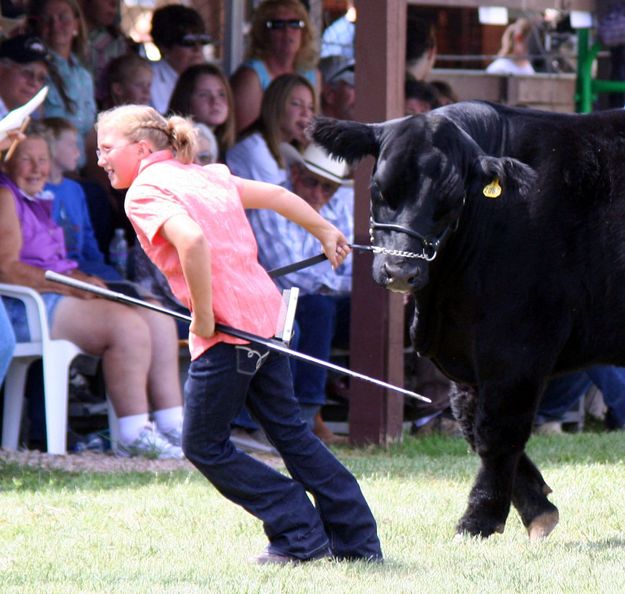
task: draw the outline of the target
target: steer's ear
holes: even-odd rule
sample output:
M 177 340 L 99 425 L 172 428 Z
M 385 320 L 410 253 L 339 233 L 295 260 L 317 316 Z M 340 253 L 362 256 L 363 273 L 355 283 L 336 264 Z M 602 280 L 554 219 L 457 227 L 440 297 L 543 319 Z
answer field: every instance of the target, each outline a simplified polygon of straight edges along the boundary
M 375 126 L 352 121 L 347 121 L 324 117 L 315 117 L 312 122 L 309 129 L 310 134 L 313 140 L 324 148 L 334 156 L 342 158 L 349 162 L 354 162 L 368 155 L 378 157 L 379 145 L 375 132 Z
M 482 155 L 476 158 L 473 165 L 473 176 L 472 191 L 481 192 L 485 197 L 496 198 L 505 196 L 507 192 L 514 192 L 523 197 L 528 194 L 536 179 L 537 175 L 534 169 L 518 160 L 507 157 L 500 158 Z

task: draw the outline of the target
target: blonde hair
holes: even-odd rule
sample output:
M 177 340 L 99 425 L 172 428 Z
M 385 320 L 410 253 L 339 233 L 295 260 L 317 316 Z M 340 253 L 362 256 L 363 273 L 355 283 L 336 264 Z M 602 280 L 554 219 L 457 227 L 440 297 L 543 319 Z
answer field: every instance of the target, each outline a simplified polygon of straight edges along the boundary
M 112 128 L 120 131 L 129 141 L 134 142 L 145 140 L 151 143 L 156 150 L 171 149 L 178 161 L 187 164 L 192 162 L 197 150 L 197 133 L 193 126 L 193 122 L 189 119 L 178 116 L 164 117 L 152 107 L 143 105 L 130 105 L 116 107 L 100 113 L 96 123 L 96 129 L 105 128 Z
M 304 21 L 304 28 L 302 29 L 301 44 L 295 59 L 294 67 L 299 70 L 309 70 L 316 66 L 318 59 L 318 55 L 316 47 L 316 32 L 311 23 L 307 10 L 300 0 L 265 0 L 254 10 L 250 36 L 250 46 L 248 54 L 248 58 L 266 58 L 270 53 L 269 30 L 266 26 L 266 22 L 274 18 L 279 9 L 286 8 L 293 11 L 300 20 Z
M 501 47 L 497 55 L 499 57 L 508 57 L 512 55 L 516 41 L 515 37 L 520 37 L 524 42 L 528 38 L 532 30 L 533 24 L 529 19 L 520 18 L 506 28 L 502 36 L 501 43 Z

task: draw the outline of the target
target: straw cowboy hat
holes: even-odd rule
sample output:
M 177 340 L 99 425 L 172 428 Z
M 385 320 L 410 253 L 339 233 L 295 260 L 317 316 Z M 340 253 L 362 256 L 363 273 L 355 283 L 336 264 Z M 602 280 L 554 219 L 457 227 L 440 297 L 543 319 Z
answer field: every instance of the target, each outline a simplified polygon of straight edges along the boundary
M 312 143 L 301 153 L 291 145 L 287 143 L 283 143 L 279 146 L 283 157 L 288 165 L 297 164 L 304 166 L 307 170 L 314 174 L 341 185 L 349 185 L 353 183 L 349 177 L 350 173 L 350 169 L 347 163 L 342 159 L 333 158 L 319 145 Z

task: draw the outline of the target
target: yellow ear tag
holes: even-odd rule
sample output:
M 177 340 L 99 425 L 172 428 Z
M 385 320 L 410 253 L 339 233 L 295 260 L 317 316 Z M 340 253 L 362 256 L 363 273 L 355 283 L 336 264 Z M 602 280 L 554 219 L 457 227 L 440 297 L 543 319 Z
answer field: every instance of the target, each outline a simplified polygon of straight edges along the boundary
M 483 189 L 483 194 L 485 197 L 494 199 L 499 197 L 502 193 L 502 189 L 497 178 L 494 178 L 490 184 L 486 185 Z

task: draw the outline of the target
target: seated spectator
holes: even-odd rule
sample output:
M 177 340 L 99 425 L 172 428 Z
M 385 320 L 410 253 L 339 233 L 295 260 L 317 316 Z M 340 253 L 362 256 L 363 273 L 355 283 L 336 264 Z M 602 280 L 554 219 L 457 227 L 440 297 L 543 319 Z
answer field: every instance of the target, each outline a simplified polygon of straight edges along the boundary
M 304 5 L 298 0 L 264 0 L 254 11 L 250 36 L 250 46 L 247 59 L 234 74 L 231 80 L 234 98 L 237 134 L 246 129 L 259 118 L 264 93 L 274 79 L 285 74 L 299 73 L 309 81 L 313 88 L 317 88 L 317 53 L 315 41 L 316 35 Z
M 438 102 L 440 106 L 449 105 L 455 103 L 459 101 L 458 97 L 452 87 L 448 82 L 440 80 L 433 80 L 428 83 L 437 91 L 438 95 Z
M 67 257 L 76 261 L 81 271 L 108 281 L 119 281 L 124 280 L 113 267 L 107 264 L 95 238 L 84 190 L 80 184 L 72 179 L 65 177 L 65 173 L 75 173 L 79 155 L 77 130 L 69 121 L 62 118 L 47 118 L 32 125 L 32 130 L 37 131 L 48 140 L 51 155 L 50 172 L 44 190 L 50 192 L 53 197 L 52 218 L 63 230 Z
M 150 104 L 151 94 L 151 88 L 153 77 L 152 68 L 148 60 L 134 53 L 129 53 L 116 58 L 109 63 L 106 72 L 106 98 L 104 102 L 107 107 L 113 107 L 125 104 L 139 104 L 146 105 Z
M 236 176 L 282 185 L 286 180 L 285 166 L 279 147 L 282 142 L 293 143 L 300 147 L 304 146 L 307 142 L 305 131 L 316 111 L 314 88 L 307 79 L 297 74 L 287 74 L 279 77 L 272 82 L 263 96 L 260 118 L 233 148 L 227 152 L 226 163 Z
M 203 50 L 204 46 L 210 43 L 211 39 L 206 32 L 205 25 L 200 14 L 192 8 L 176 4 L 171 4 L 158 8 L 154 13 L 152 18 L 151 37 L 161 53 L 161 60 L 152 63 L 153 75 L 151 94 L 151 105 L 161 113 L 166 113 L 169 105 L 170 99 L 178 78 L 188 67 L 205 62 Z
M 4 380 L 12 359 L 16 343 L 13 329 L 2 300 L 0 298 L 0 388 Z
M 3 40 L 0 44 L 0 93 L 0 118 L 4 117 L 9 112 L 26 103 L 33 98 L 46 82 L 48 78 L 49 68 L 49 53 L 42 40 L 30 34 L 23 34 L 12 38 Z
M 212 130 L 207 125 L 198 122 L 193 125 L 197 133 L 198 151 L 194 160 L 195 163 L 203 166 L 209 164 L 219 162 L 219 158 L 220 154 L 217 140 Z
M 323 60 L 324 57 L 340 55 L 348 59 L 354 59 L 355 55 L 354 49 L 356 29 L 356 10 L 353 0 L 348 0 L 345 14 L 338 18 L 324 29 L 321 39 L 321 47 L 320 56 Z
M 115 228 L 124 228 L 130 246 L 134 241 L 135 233 L 123 210 L 123 205 L 125 192 L 118 191 L 111 188 L 107 177 L 103 169 L 97 166 L 96 139 L 94 134 L 89 140 L 87 147 L 87 163 L 83 169 L 84 177 L 79 180 L 84 189 L 100 250 L 105 254 L 113 235 Z M 132 52 L 111 60 L 106 72 L 106 104 L 108 108 L 129 103 L 136 104 L 150 104 L 152 69 L 147 60 Z
M 13 356 L 16 342 L 14 332 L 2 300 L 0 298 L 0 388 L 4 380 Z M 0 151 L 8 150 L 13 142 L 13 136 L 8 136 L 0 141 Z
M 346 120 L 354 120 L 353 113 L 356 101 L 355 86 L 355 60 L 341 56 L 333 55 L 320 60 L 319 67 L 322 77 L 322 85 L 320 97 L 321 103 L 321 111 L 325 116 Z
M 235 126 L 233 97 L 229 82 L 221 70 L 213 64 L 201 64 L 190 67 L 181 74 L 172 95 L 169 105 L 169 112 L 192 118 L 195 122 L 203 124 L 212 130 L 217 140 L 219 149 L 218 162 L 225 162 L 225 154 L 235 143 Z
M 562 417 L 575 406 L 593 384 L 602 392 L 607 409 L 605 420 L 606 430 L 625 430 L 625 368 L 605 365 L 597 365 L 581 371 L 566 374 L 553 379 L 548 383 L 538 408 L 535 424 L 543 432 L 558 433 L 562 431 Z
M 297 350 L 325 361 L 329 360 L 333 342 L 336 338 L 343 345 L 348 342 L 351 281 L 351 258 L 334 271 L 327 261 L 274 279 L 280 289 L 297 287 L 301 290 L 295 318 L 299 329 Z M 287 186 L 307 202 L 326 219 L 342 231 L 349 241 L 353 241 L 353 190 L 337 191 L 343 185 L 349 183 L 347 165 L 342 161 L 333 159 L 319 146 L 310 144 L 301 155 L 292 145 L 282 144 L 281 149 L 288 165 L 289 176 Z M 320 254 L 319 243 L 294 223 L 271 210 L 257 210 L 258 216 L 249 217 L 258 245 L 258 260 L 268 271 Z M 303 419 L 314 429 L 314 422 L 326 399 L 327 370 L 296 361 L 291 361 L 295 393 L 300 404 Z M 328 443 L 343 442 L 326 428 L 324 434 L 318 436 Z
M 407 23 L 406 46 L 406 79 L 411 78 L 417 80 L 425 80 L 432 70 L 437 54 L 437 46 L 434 28 L 432 23 L 420 18 L 408 15 Z
M 95 297 L 91 294 L 45 280 L 44 271 L 50 270 L 102 286 L 103 280 L 80 271 L 76 262 L 67 258 L 62 231 L 51 218 L 51 202 L 41 195 L 50 167 L 50 155 L 45 137 L 28 132 L 7 164 L 7 174 L 0 177 L 0 282 L 26 285 L 40 292 L 46 305 L 52 338 L 70 340 L 86 352 L 102 357 L 107 392 L 119 419 L 120 439 L 117 452 L 120 456 L 143 455 L 160 458 L 181 458 L 182 398 L 178 373 L 178 346 L 173 320 L 155 312 L 135 309 Z M 4 300 L 18 340 L 28 339 L 23 306 L 10 299 Z M 149 421 L 150 411 L 154 417 L 155 429 Z
M 62 117 L 71 121 L 79 131 L 80 167 L 85 164 L 85 142 L 88 135 L 95 135 L 94 128 L 96 109 L 93 78 L 83 64 L 86 46 L 86 29 L 81 10 L 76 0 L 32 0 L 29 5 L 28 18 L 29 25 L 33 32 L 40 36 L 50 50 L 53 67 L 50 73 L 49 90 L 44 103 L 43 110 L 44 117 Z
M 133 48 L 134 42 L 123 33 L 120 28 L 121 17 L 119 0 L 79 0 L 87 26 L 87 52 L 85 63 L 92 75 L 95 83 L 96 99 L 99 106 L 103 106 L 106 95 L 106 71 L 109 64 L 112 60 L 127 53 Z
M 414 115 L 428 112 L 435 108 L 439 107 L 439 100 L 437 91 L 428 83 L 422 80 L 406 79 L 404 87 L 405 91 L 405 100 L 404 115 Z
M 529 75 L 536 73 L 530 61 L 528 53 L 528 45 L 529 37 L 532 31 L 533 25 L 531 21 L 527 19 L 521 18 L 508 26 L 502 35 L 501 46 L 496 58 L 486 69 L 487 73 L 496 74 Z

